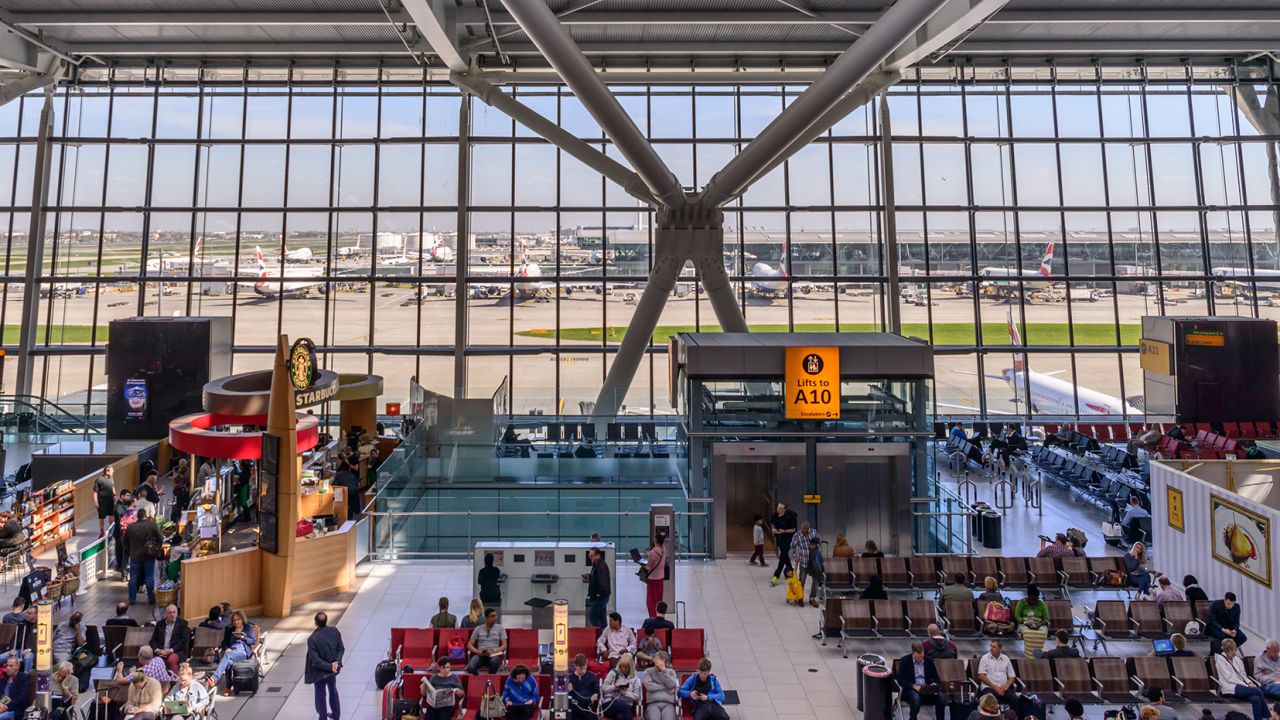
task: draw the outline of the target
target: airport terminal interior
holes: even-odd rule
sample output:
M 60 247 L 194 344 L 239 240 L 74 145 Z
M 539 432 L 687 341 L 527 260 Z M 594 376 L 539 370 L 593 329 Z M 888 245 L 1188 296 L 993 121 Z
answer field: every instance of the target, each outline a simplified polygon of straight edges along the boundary
M 788 720 L 1280 720 L 1280 5 L 1260 0 L 0 0 L 0 612 L 0 720 L 484 720 Z

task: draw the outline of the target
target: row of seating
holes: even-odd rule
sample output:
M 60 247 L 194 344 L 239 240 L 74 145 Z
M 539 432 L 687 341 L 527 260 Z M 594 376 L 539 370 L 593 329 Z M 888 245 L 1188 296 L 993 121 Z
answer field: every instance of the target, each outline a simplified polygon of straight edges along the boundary
M 1186 635 L 1185 630 L 1190 623 L 1195 622 L 1202 628 L 1207 624 L 1211 602 L 1206 600 L 1196 601 L 1169 601 L 1159 604 L 1154 601 L 1134 600 L 1128 602 L 1117 600 L 1098 600 L 1091 612 L 1093 628 L 1097 631 L 1100 640 L 1127 640 L 1139 638 L 1155 639 L 1166 638 L 1175 633 L 1181 633 L 1190 638 L 1206 638 L 1201 634 Z
M 1134 473 L 1117 468 L 1104 472 L 1099 471 L 1081 460 L 1055 452 L 1048 448 L 1037 448 L 1026 456 L 1028 464 L 1050 478 L 1058 480 L 1104 510 L 1113 511 L 1126 505 L 1131 495 L 1138 495 L 1144 507 L 1149 507 L 1146 483 Z M 1145 527 L 1142 539 L 1149 540 L 1151 534 L 1150 527 Z
M 1130 454 L 1125 446 L 1108 444 L 1100 447 L 1097 456 L 1100 463 L 1112 470 L 1137 469 L 1138 465 L 1137 459 L 1134 455 Z
M 395 661 L 398 669 L 413 668 L 427 668 L 447 654 L 456 637 L 465 645 L 474 630 L 467 629 L 392 628 L 390 655 Z M 677 670 L 696 670 L 699 662 L 705 655 L 705 634 L 702 628 L 679 628 L 672 630 L 658 630 L 659 638 L 671 657 L 673 668 Z M 523 664 L 534 669 L 540 665 L 538 630 L 525 628 L 506 628 L 508 643 L 506 659 L 507 667 Z M 595 658 L 600 629 L 592 627 L 570 627 L 568 636 L 570 658 L 579 653 Z M 643 638 L 643 630 L 637 630 L 637 639 Z
M 1280 428 L 1269 421 L 1255 421 L 1253 422 L 1225 422 L 1216 427 L 1209 423 L 1196 423 L 1190 426 L 1198 433 L 1202 431 L 1225 436 L 1229 438 L 1254 439 L 1273 439 L 1280 436 Z M 1185 433 L 1187 426 L 1183 425 Z
M 1023 588 L 1034 582 L 1044 591 L 1055 590 L 1065 595 L 1071 590 L 1125 590 L 1108 582 L 1112 572 L 1124 573 L 1121 558 L 1112 556 L 1050 558 L 1016 556 L 1012 557 L 952 555 L 872 558 L 862 557 L 825 559 L 826 583 L 829 593 L 865 586 L 872 576 L 879 576 L 886 588 L 917 591 L 936 590 L 949 583 L 958 575 L 964 578 L 966 586 L 975 587 L 991 576 L 1003 587 Z
M 1145 656 L 1124 658 L 1114 657 L 1038 659 L 1011 658 L 1017 678 L 1016 687 L 1022 693 L 1033 694 L 1045 704 L 1060 704 L 1072 699 L 1085 703 L 1129 704 L 1143 701 L 1142 696 L 1150 687 L 1164 690 L 1167 702 L 1236 702 L 1231 698 L 1224 698 L 1214 670 L 1212 658 L 1196 657 L 1176 657 L 1170 658 Z M 977 678 L 979 659 L 935 660 L 944 693 L 957 696 L 970 696 L 979 692 L 981 685 Z
M 397 701 L 408 702 L 414 707 L 420 706 L 422 700 L 421 689 L 422 681 L 430 677 L 427 672 L 404 673 L 397 681 L 386 686 L 382 692 L 382 710 L 381 717 L 385 720 L 402 720 L 394 711 Z M 500 695 L 508 675 L 502 674 L 481 674 L 473 676 L 458 674 L 465 694 L 461 706 L 461 711 L 454 716 L 454 720 L 478 720 L 479 707 L 486 687 L 492 686 L 494 692 Z M 552 676 L 548 674 L 533 674 L 539 688 L 539 710 L 550 710 L 553 694 Z M 682 717 L 686 720 L 693 720 L 693 707 L 687 699 L 681 702 Z M 682 684 L 691 673 L 678 673 Z

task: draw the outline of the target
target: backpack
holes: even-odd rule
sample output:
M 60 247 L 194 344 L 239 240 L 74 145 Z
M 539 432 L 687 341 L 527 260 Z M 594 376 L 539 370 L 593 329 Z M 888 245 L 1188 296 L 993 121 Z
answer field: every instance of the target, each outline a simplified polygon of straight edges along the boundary
M 466 658 L 466 649 L 465 644 L 461 636 L 455 635 L 448 641 L 447 652 L 447 656 L 451 663 L 458 663 L 463 662 Z

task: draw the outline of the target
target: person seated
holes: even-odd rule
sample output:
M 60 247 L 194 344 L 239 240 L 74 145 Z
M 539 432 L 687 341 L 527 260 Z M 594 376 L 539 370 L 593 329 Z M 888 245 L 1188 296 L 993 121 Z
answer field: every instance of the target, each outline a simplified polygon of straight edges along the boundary
M 642 625 L 642 630 L 646 635 L 653 634 L 657 631 L 662 630 L 671 630 L 675 627 L 673 623 L 666 618 L 666 614 L 669 610 L 669 607 L 665 601 L 659 601 L 656 606 L 656 614 L 652 617 L 646 619 Z
M 537 717 L 539 712 L 539 689 L 536 680 L 524 664 L 516 664 L 503 686 L 502 700 L 507 712 L 506 717 L 510 720 L 531 720 Z
M 861 554 L 861 557 L 866 558 L 882 558 L 886 555 L 879 549 L 877 544 L 872 540 L 868 539 L 864 544 L 864 550 Z
M 473 630 L 467 644 L 467 650 L 470 656 L 465 670 L 470 674 L 477 674 L 483 666 L 487 672 L 495 673 L 500 670 L 507 650 L 508 638 L 504 627 L 497 623 L 497 611 L 489 607 L 485 611 L 483 624 Z
M 1186 648 L 1186 637 L 1180 633 L 1175 633 L 1170 636 L 1170 641 L 1174 650 L 1160 652 L 1152 651 L 1151 656 L 1168 657 L 1194 657 L 1194 653 Z
M 114 626 L 139 627 L 139 623 L 128 615 L 130 607 L 129 602 L 121 601 L 116 604 L 116 614 L 104 622 L 104 626 Z
M 1070 546 L 1068 536 L 1064 533 L 1057 533 L 1054 538 L 1054 541 L 1043 548 L 1037 553 L 1036 557 L 1043 558 L 1074 557 L 1075 553 Z
M 65 720 L 75 716 L 74 712 L 80 693 L 80 683 L 70 662 L 61 662 L 50 677 L 51 716 L 52 720 Z
M 1001 711 L 1000 703 L 995 696 L 989 694 L 984 694 L 979 700 L 978 705 L 978 709 L 970 713 L 967 720 L 1017 720 L 1016 715 L 1010 710 Z
M 653 665 L 642 674 L 641 681 L 644 692 L 646 720 L 676 720 L 678 713 L 678 694 L 680 683 L 675 671 L 670 666 L 670 658 L 666 652 L 660 652 L 655 655 Z
M 168 717 L 185 720 L 202 717 L 205 711 L 212 706 L 213 700 L 205 687 L 193 680 L 193 671 L 190 664 L 184 662 L 179 665 L 176 675 L 177 679 L 164 699 L 166 703 L 172 703 L 175 708 L 186 707 L 187 713 L 174 713 Z
M 879 575 L 873 575 L 870 579 L 867 586 L 860 595 L 860 599 L 869 600 L 888 600 L 888 594 L 882 579 Z
M 694 720 L 728 720 L 728 715 L 723 706 L 725 696 L 718 679 L 711 673 L 712 665 L 710 659 L 703 657 L 699 663 L 698 672 L 688 677 L 678 691 L 678 697 L 691 700 Z
M 608 625 L 602 630 L 598 639 L 596 648 L 598 658 L 609 662 L 611 668 L 616 668 L 618 662 L 623 655 L 634 655 L 636 648 L 636 635 L 632 629 L 622 624 L 622 616 L 616 612 L 611 612 L 608 617 Z
M 15 547 L 23 542 L 26 537 L 21 524 L 18 518 L 9 512 L 0 512 L 0 550 L 9 549 Z
M 1085 710 L 1082 702 L 1075 698 L 1069 698 L 1063 705 L 1064 712 L 1066 712 L 1069 720 L 1082 720 Z
M 925 655 L 934 661 L 944 659 L 956 659 L 958 655 L 958 649 L 955 643 L 945 636 L 937 624 L 930 624 L 927 629 L 928 638 L 923 643 Z
M 911 652 L 899 659 L 897 666 L 897 679 L 902 701 L 906 702 L 910 709 L 910 720 L 916 720 L 923 702 L 927 700 L 932 703 L 935 709 L 935 718 L 942 718 L 945 711 L 945 703 L 941 689 L 941 681 L 932 659 L 926 656 L 923 644 L 917 642 L 911 644 Z
M 452 672 L 452 662 L 447 655 L 438 660 L 435 673 L 421 681 L 421 703 L 425 720 L 452 720 L 465 695 L 460 677 Z M 444 701 L 431 705 L 431 699 L 439 696 L 443 691 Z
M 0 700 L 7 698 L 8 702 L 0 702 L 0 720 L 22 720 L 33 699 L 33 689 L 30 673 L 22 671 L 17 657 L 10 657 L 5 662 L 0 678 Z
M 20 662 L 24 672 L 29 673 L 34 666 L 38 632 L 38 613 L 36 605 L 31 605 L 24 612 L 24 621 L 18 625 L 11 647 L 6 651 L 0 654 L 0 664 L 6 661 L 11 657 L 16 657 Z
M 588 659 L 584 654 L 580 653 L 575 656 L 573 663 L 573 670 L 568 679 L 569 685 L 568 696 L 570 711 L 570 720 L 598 720 L 595 708 L 600 696 L 600 680 L 588 667 Z
M 1183 594 L 1172 585 L 1170 578 L 1162 575 L 1157 579 L 1157 590 L 1153 597 L 1158 607 L 1162 608 L 1164 603 L 1171 601 L 1178 602 L 1185 601 Z
M 1253 720 L 1267 720 L 1269 713 L 1267 709 L 1264 696 L 1256 681 L 1248 675 L 1235 640 L 1228 638 L 1221 641 L 1221 652 L 1214 656 L 1215 674 L 1221 688 L 1222 695 L 1247 702 L 1252 706 Z
M 1054 633 L 1055 646 L 1051 649 L 1038 652 L 1034 656 L 1040 659 L 1080 658 L 1080 652 L 1075 648 L 1071 646 L 1070 639 L 1070 635 L 1067 630 L 1061 629 Z
M 161 720 L 163 713 L 163 693 L 159 682 L 155 679 L 146 675 L 143 670 L 135 670 L 130 677 L 127 699 L 123 709 L 124 720 Z M 0 720 L 4 717 L 0 715 Z
M 150 642 L 151 647 L 155 649 L 155 655 L 163 660 L 170 673 L 176 674 L 180 664 L 185 661 L 191 638 L 191 634 L 186 620 L 179 617 L 176 605 L 170 604 L 165 609 L 163 619 L 155 625 Z
M 1036 616 L 1040 621 L 1041 626 L 1047 625 L 1049 621 L 1049 611 L 1046 603 L 1041 597 L 1038 586 L 1033 583 L 1027 586 L 1026 597 L 1017 601 L 1014 606 L 1013 615 L 1016 624 L 1023 625 L 1029 616 Z
M 945 608 L 945 602 L 951 600 L 972 603 L 974 599 L 973 593 L 966 585 L 967 579 L 965 573 L 957 572 L 951 579 L 941 590 L 939 594 L 939 601 Z
M 1142 507 L 1140 499 L 1137 494 L 1130 494 L 1127 507 L 1120 519 L 1120 525 L 1124 529 L 1126 538 L 1132 538 L 1135 540 L 1141 540 L 1146 538 L 1136 537 L 1139 527 L 1136 523 L 1138 520 L 1151 518 L 1150 512 Z
M 247 621 L 245 614 L 239 610 L 232 612 L 230 625 L 224 629 L 223 639 L 221 643 L 222 656 L 216 668 L 206 681 L 210 689 L 215 688 L 224 674 L 236 663 L 252 659 L 257 641 L 256 627 Z M 231 692 L 228 688 L 226 692 L 228 696 Z
M 1024 655 L 1028 658 L 1034 658 L 1042 651 L 1048 636 L 1047 624 L 1036 614 L 1028 614 L 1022 623 L 1017 626 L 1017 632 L 1024 644 Z
M 429 622 L 429 627 L 436 629 L 453 629 L 457 627 L 457 617 L 448 612 L 449 608 L 449 598 L 442 596 L 438 602 L 438 613 L 431 618 Z
M 206 618 L 199 623 L 198 627 L 203 628 L 222 630 L 225 626 L 222 623 L 222 617 L 223 609 L 219 604 L 211 607 Z
M 628 653 L 621 656 L 601 684 L 601 705 L 603 717 L 613 720 L 631 720 L 641 697 L 641 682 L 635 668 L 634 658 Z
M 1129 587 L 1135 588 L 1140 596 L 1144 596 L 1149 593 L 1151 585 L 1151 574 L 1147 564 L 1148 559 L 1144 542 L 1134 542 L 1130 549 L 1121 559 L 1126 572 L 1126 580 Z
M 1242 647 L 1247 641 L 1247 637 L 1240 627 L 1241 609 L 1234 592 L 1226 592 L 1222 600 L 1217 600 L 1211 603 L 1206 630 L 1206 634 L 1213 638 L 1215 646 L 1227 639 L 1233 640 L 1236 647 Z
M 981 693 L 994 695 L 1001 704 L 1010 704 L 1014 699 L 1013 687 L 1016 676 L 1013 666 L 1008 656 L 1002 653 L 1002 642 L 997 639 L 991 639 L 989 646 L 989 652 L 980 658 L 977 676 L 980 684 Z
M 999 592 L 997 580 L 991 576 L 986 576 L 983 581 L 984 591 L 977 596 L 977 601 L 993 601 L 1007 604 L 1004 596 Z
M 963 427 L 963 423 L 957 422 L 951 428 L 948 435 L 948 444 L 953 447 L 960 441 L 966 441 L 969 439 L 967 434 Z
M 647 667 L 652 665 L 657 654 L 665 650 L 661 637 L 655 632 L 653 633 L 645 633 L 638 640 L 635 655 L 636 662 L 639 667 Z
M 1208 601 L 1207 593 L 1201 588 L 1196 577 L 1191 575 L 1184 576 L 1182 584 L 1187 601 L 1194 603 L 1202 601 Z
M 25 622 L 25 612 L 29 604 L 25 598 L 20 596 L 15 598 L 12 604 L 12 610 L 4 614 L 0 620 L 0 624 L 20 624 Z
M 1177 720 L 1177 714 L 1166 703 L 1166 698 L 1164 690 L 1157 686 L 1149 686 L 1143 695 L 1148 702 L 1148 707 L 1156 711 L 1155 716 L 1156 720 Z
M 162 693 L 166 692 L 176 675 L 170 673 L 164 660 L 156 655 L 154 651 L 150 646 L 144 645 L 139 648 L 137 667 L 150 677 L 160 682 Z

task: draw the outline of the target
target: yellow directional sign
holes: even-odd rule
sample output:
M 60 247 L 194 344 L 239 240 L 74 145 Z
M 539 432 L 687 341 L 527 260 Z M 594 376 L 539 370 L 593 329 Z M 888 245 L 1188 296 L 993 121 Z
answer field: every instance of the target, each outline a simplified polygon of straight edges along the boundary
M 788 347 L 786 353 L 785 384 L 785 416 L 789 419 L 838 419 L 840 415 L 840 400 L 839 349 L 834 347 Z

